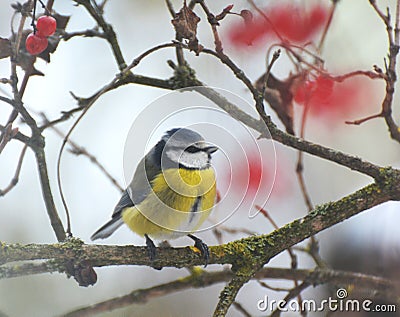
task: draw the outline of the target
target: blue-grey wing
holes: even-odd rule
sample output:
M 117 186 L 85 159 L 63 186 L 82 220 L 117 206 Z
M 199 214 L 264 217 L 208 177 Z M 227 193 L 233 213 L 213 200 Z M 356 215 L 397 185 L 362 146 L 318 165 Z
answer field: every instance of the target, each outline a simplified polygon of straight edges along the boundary
M 136 169 L 132 182 L 123 193 L 113 212 L 111 220 L 109 221 L 95 232 L 91 237 L 92 240 L 107 238 L 123 224 L 122 215 L 122 211 L 126 208 L 139 204 L 146 198 L 151 190 L 151 182 L 160 171 L 157 164 L 152 164 L 152 156 L 151 158 L 152 151 L 146 157 L 141 160 Z
M 134 174 L 133 179 L 128 188 L 124 191 L 122 196 L 119 201 L 114 210 L 113 217 L 118 215 L 125 208 L 140 204 L 148 195 L 152 189 L 151 188 L 151 182 L 154 178 L 160 171 L 155 164 L 152 164 L 151 159 L 151 151 L 147 156 L 140 161 L 138 165 Z

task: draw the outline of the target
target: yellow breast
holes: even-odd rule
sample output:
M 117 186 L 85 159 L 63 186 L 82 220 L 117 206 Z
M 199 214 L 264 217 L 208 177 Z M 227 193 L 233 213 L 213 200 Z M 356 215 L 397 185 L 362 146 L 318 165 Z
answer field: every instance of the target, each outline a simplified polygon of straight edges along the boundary
M 147 234 L 156 239 L 171 239 L 188 234 L 198 229 L 210 213 L 215 203 L 216 191 L 215 171 L 211 168 L 202 170 L 174 169 L 166 169 L 163 174 L 158 175 L 152 182 L 153 191 L 148 195 L 146 199 L 137 206 L 125 209 L 122 214 L 123 221 L 129 226 L 131 230 L 141 235 Z

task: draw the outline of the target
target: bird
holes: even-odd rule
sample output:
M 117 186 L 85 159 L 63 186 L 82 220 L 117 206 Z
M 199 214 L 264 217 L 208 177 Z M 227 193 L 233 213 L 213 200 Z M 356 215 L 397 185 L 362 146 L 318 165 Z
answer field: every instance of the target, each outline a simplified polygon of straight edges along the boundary
M 207 244 L 193 234 L 209 216 L 216 202 L 217 193 L 215 172 L 211 162 L 211 155 L 218 150 L 218 147 L 211 143 L 206 142 L 200 134 L 188 128 L 174 128 L 167 131 L 158 142 L 142 159 L 137 166 L 131 182 L 123 193 L 113 212 L 110 220 L 100 228 L 91 236 L 91 240 L 104 239 L 110 236 L 124 223 L 135 233 L 145 238 L 149 257 L 152 263 L 156 257 L 156 248 L 153 240 L 172 240 L 186 235 L 194 241 L 194 245 L 201 253 L 207 266 L 209 259 L 209 250 Z

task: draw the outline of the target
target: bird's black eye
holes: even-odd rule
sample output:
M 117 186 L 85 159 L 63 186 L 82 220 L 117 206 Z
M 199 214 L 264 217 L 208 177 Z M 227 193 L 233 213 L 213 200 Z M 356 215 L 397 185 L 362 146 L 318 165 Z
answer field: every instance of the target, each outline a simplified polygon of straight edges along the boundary
M 190 153 L 194 153 L 199 152 L 202 150 L 200 149 L 195 146 L 190 146 L 186 148 L 185 151 Z

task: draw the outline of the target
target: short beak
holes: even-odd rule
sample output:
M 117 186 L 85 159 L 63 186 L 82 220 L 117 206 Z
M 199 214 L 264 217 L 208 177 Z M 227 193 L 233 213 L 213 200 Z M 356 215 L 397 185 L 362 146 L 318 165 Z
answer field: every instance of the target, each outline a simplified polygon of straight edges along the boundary
M 207 143 L 205 147 L 204 148 L 204 152 L 205 150 L 208 154 L 212 154 L 218 150 L 218 147 L 214 145 Z

